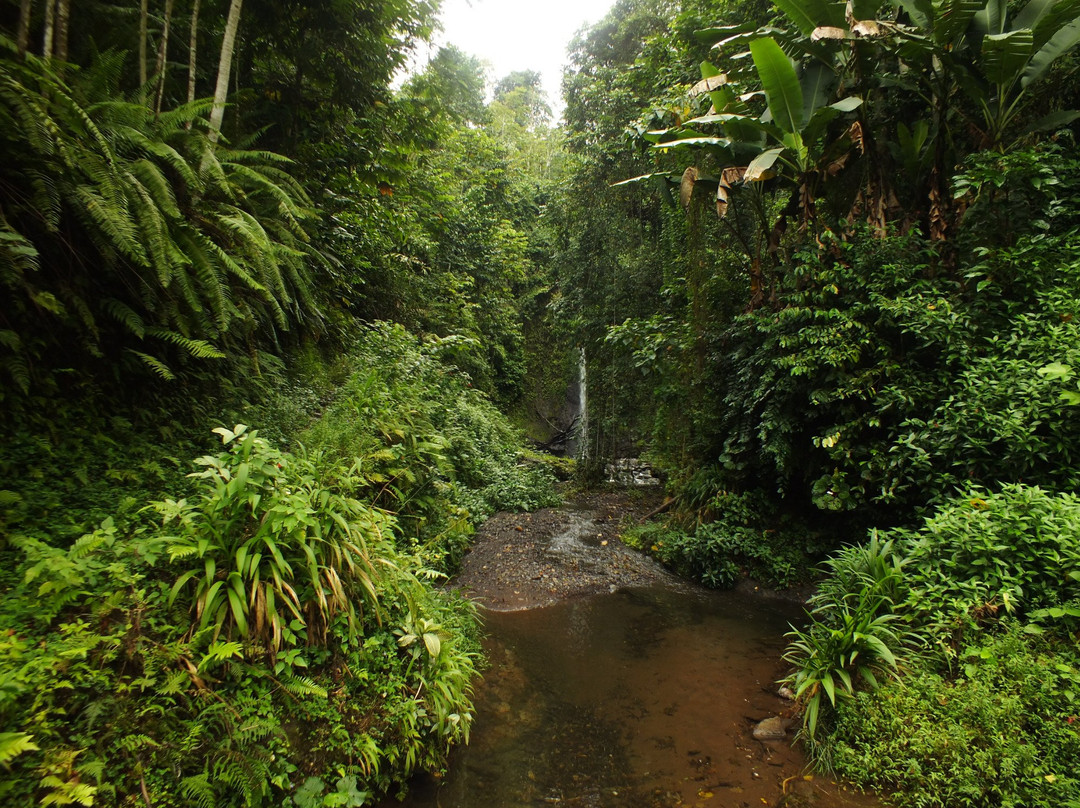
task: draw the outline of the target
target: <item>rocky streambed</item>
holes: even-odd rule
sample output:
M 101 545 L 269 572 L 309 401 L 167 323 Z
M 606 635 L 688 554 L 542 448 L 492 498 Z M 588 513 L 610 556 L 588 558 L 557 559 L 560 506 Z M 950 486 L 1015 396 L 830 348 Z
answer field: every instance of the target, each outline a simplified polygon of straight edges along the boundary
M 785 672 L 781 657 L 788 623 L 801 617 L 799 606 L 752 590 L 713 592 L 681 580 L 618 541 L 619 532 L 656 508 L 660 494 L 631 489 L 583 496 L 566 507 L 527 514 L 498 514 L 482 526 L 454 584 L 484 607 L 490 665 L 476 691 L 477 712 L 470 745 L 455 751 L 446 777 L 420 779 L 401 805 L 452 808 L 511 808 L 554 805 L 626 808 L 689 806 L 741 808 L 752 806 L 871 806 L 879 803 L 807 772 L 803 755 L 792 743 L 791 703 L 778 696 L 776 681 Z

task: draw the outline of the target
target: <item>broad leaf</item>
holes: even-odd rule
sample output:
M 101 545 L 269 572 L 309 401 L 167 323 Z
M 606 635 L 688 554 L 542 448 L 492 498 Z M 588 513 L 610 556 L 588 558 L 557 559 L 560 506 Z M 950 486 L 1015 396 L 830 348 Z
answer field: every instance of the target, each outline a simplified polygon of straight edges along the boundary
M 986 6 L 976 14 L 973 21 L 975 30 L 978 34 L 990 36 L 1004 34 L 1005 28 L 1008 0 L 988 0 Z
M 1063 110 L 1050 113 L 1037 120 L 1028 126 L 1025 131 L 1030 132 L 1039 132 L 1054 131 L 1070 124 L 1075 120 L 1080 117 L 1080 110 Z
M 953 43 L 957 40 L 967 31 L 975 16 L 981 9 L 981 0 L 944 0 L 939 9 L 933 24 L 933 39 L 940 45 L 945 45 Z
M 906 11 L 914 24 L 924 31 L 930 31 L 932 27 L 934 18 L 934 10 L 931 0 L 896 0 L 901 7 Z
M 773 167 L 785 149 L 779 148 L 773 148 L 765 151 L 758 155 L 749 165 L 746 170 L 744 177 L 744 182 L 752 182 L 763 181 L 772 178 L 775 174 Z
M 1011 85 L 1026 66 L 1031 55 L 1033 44 L 1033 35 L 1029 29 L 1020 29 L 1003 34 L 993 34 L 985 36 L 982 41 L 981 61 L 984 74 L 989 81 L 998 85 Z
M 803 132 L 804 139 L 808 144 L 818 137 L 827 125 L 840 114 L 852 112 L 864 103 L 861 98 L 856 96 L 849 96 L 829 106 L 816 108 L 813 113 Z
M 705 91 L 709 92 L 713 108 L 717 112 L 722 112 L 726 110 L 734 99 L 734 95 L 728 88 L 724 86 L 727 82 L 727 77 L 717 68 L 707 61 L 703 61 L 700 66 L 702 81 L 695 85 L 695 89 L 705 83 Z
M 750 46 L 754 63 L 766 94 L 769 110 L 774 121 L 786 132 L 798 132 L 803 126 L 803 94 L 792 62 L 775 41 L 769 37 L 753 41 Z
M 1044 45 L 1062 29 L 1077 19 L 1080 14 L 1080 0 L 1058 0 L 1048 9 L 1032 27 L 1034 32 L 1035 49 L 1039 50 Z M 1015 23 L 1013 27 L 1021 27 Z
M 827 0 L 775 0 L 775 4 L 800 30 L 804 35 L 808 35 L 816 28 L 823 25 L 840 26 L 844 24 L 844 4 Z
M 665 172 L 660 172 L 658 173 L 650 173 L 623 180 L 618 182 L 612 183 L 610 187 L 615 187 L 643 182 L 652 180 L 653 178 L 660 177 L 666 179 L 671 178 L 675 175 Z
M 756 25 L 750 22 L 740 23 L 740 24 L 712 27 L 695 31 L 693 36 L 699 41 L 707 44 L 711 44 L 739 33 L 746 33 L 755 29 Z
M 1071 23 L 1060 29 L 1031 57 L 1023 74 L 1021 85 L 1025 89 L 1043 77 L 1053 62 L 1073 49 L 1080 43 L 1080 19 L 1074 19 Z
M 1012 23 L 1012 28 L 1017 29 L 1024 28 L 1035 29 L 1043 18 L 1055 3 L 1057 0 L 1031 0 L 1016 16 Z
M 800 78 L 800 83 L 803 95 L 803 108 L 802 117 L 803 121 L 809 121 L 815 110 L 824 105 L 831 93 L 836 77 L 832 70 L 827 66 L 818 62 L 813 62 L 804 69 Z
M 848 0 L 847 7 L 851 12 L 852 17 L 856 20 L 870 20 L 875 18 L 879 10 L 883 4 L 883 0 Z

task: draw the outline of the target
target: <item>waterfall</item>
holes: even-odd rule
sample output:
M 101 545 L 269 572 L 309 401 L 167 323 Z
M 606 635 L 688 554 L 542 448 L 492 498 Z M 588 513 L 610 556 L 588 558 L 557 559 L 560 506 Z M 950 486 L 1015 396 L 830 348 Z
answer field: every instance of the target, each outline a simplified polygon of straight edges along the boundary
M 578 410 L 576 420 L 575 440 L 576 446 L 575 456 L 579 460 L 583 461 L 587 460 L 589 455 L 588 446 L 588 421 L 587 398 L 587 369 L 585 348 L 581 346 L 579 356 L 578 393 Z

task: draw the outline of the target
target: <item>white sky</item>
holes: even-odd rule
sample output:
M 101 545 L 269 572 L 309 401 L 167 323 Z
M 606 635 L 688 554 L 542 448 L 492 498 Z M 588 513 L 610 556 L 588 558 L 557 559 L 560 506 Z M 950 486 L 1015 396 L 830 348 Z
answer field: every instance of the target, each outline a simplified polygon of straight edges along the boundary
M 534 70 L 542 73 L 543 83 L 556 118 L 560 117 L 563 107 L 560 88 L 562 72 L 570 39 L 583 25 L 596 23 L 606 15 L 615 0 L 444 0 L 440 15 L 444 30 L 434 36 L 435 50 L 442 45 L 453 44 L 465 53 L 479 57 L 490 64 L 489 80 L 493 82 L 516 70 Z

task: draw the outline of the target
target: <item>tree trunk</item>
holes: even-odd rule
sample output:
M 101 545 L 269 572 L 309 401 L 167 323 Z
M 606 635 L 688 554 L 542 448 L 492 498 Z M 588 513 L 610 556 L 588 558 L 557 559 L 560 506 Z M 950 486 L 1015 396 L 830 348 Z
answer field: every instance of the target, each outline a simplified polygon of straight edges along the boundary
M 242 0 L 231 0 L 230 7 L 222 42 L 215 90 L 209 125 L 209 135 L 211 142 L 216 143 L 220 134 L 224 115 L 236 38 L 241 12 Z
M 32 7 L 32 0 L 21 0 L 17 39 L 17 47 L 19 56 L 24 57 L 28 49 L 29 43 L 29 35 Z
M 140 101 L 145 102 L 145 87 L 148 81 L 147 72 L 147 47 L 148 25 L 148 0 L 140 0 L 138 59 L 139 95 Z
M 200 0 L 194 0 L 191 16 L 190 35 L 189 41 L 188 84 L 187 100 L 189 104 L 194 101 L 196 88 L 197 50 L 198 27 L 200 4 Z
M 43 58 L 48 59 L 52 57 L 54 41 L 55 0 L 46 0 L 42 52 Z
M 68 57 L 69 20 L 70 16 L 70 0 L 56 0 L 56 23 L 54 47 L 54 57 L 61 62 L 66 62 Z
M 166 0 L 161 38 L 158 51 L 155 72 L 158 80 L 155 103 L 155 114 L 160 114 L 162 106 L 165 83 L 166 66 L 171 20 L 175 0 Z

